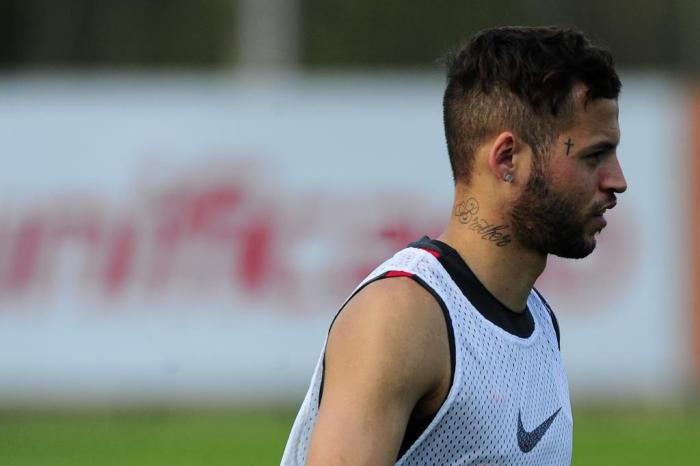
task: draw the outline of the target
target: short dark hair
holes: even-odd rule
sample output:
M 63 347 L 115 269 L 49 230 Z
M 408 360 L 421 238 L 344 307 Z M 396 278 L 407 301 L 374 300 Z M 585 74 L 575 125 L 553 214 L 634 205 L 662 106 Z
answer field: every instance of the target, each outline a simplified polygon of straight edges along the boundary
M 546 27 L 500 27 L 479 32 L 461 50 L 447 58 L 447 84 L 443 100 L 444 127 L 454 180 L 469 183 L 473 168 L 475 151 L 488 138 L 503 130 L 511 130 L 531 146 L 537 158 L 546 152 L 558 135 L 573 123 L 574 109 L 573 88 L 578 84 L 583 84 L 587 90 L 585 96 L 586 102 L 599 98 L 617 99 L 622 85 L 615 70 L 612 55 L 607 51 L 594 45 L 579 31 L 550 26 Z

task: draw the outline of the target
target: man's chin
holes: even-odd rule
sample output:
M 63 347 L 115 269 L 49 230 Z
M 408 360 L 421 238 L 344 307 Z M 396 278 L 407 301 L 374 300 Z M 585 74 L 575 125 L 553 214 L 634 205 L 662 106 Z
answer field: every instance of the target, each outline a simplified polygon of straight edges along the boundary
M 583 259 L 593 252 L 597 243 L 594 236 L 581 241 L 576 244 L 569 244 L 554 248 L 549 251 L 550 254 L 567 259 Z

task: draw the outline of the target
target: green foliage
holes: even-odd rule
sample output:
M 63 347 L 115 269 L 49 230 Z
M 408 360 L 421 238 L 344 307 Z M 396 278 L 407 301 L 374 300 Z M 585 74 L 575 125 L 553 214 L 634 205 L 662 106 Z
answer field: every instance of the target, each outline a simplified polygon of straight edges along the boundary
M 408 2 L 400 0 L 365 1 L 321 0 L 300 0 L 303 24 L 302 37 L 304 60 L 308 65 L 377 67 L 412 66 L 425 67 L 442 58 L 446 52 L 459 45 L 480 29 L 501 25 L 538 25 L 562 22 L 565 18 L 560 2 L 553 0 L 503 0 L 492 2 L 475 1 L 419 0 Z
M 582 29 L 598 43 L 611 48 L 617 62 L 624 67 L 667 67 L 672 69 L 697 71 L 700 67 L 700 55 L 696 50 L 700 37 L 700 3 L 687 0 L 586 0 L 458 0 L 280 0 L 293 2 L 298 7 L 300 53 L 303 66 L 315 68 L 426 68 L 479 29 L 503 25 L 536 25 L 555 24 Z M 200 0 L 196 2 L 181 0 L 51 0 L 0 0 L 0 68 L 31 67 L 106 67 L 177 66 L 209 68 L 235 64 L 240 39 L 241 0 Z
M 225 59 L 235 35 L 230 33 L 231 24 L 235 24 L 237 9 L 229 0 L 200 0 L 196 2 L 181 0 L 105 0 L 97 2 L 90 0 L 0 0 L 0 66 L 62 67 L 69 66 L 87 67 L 91 66 L 126 67 L 147 65 L 152 66 L 210 66 Z

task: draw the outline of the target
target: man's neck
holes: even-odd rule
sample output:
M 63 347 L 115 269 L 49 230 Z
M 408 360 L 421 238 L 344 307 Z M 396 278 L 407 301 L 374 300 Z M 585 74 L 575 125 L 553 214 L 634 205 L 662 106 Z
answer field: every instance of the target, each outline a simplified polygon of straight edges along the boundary
M 494 229 L 502 225 L 488 218 L 483 218 L 482 226 L 485 221 L 490 227 L 478 229 L 470 222 L 465 223 L 460 221 L 460 217 L 453 211 L 453 216 L 444 233 L 437 238 L 452 247 L 457 251 L 487 290 L 507 307 L 518 313 L 525 309 L 529 294 L 535 282 L 546 266 L 546 256 L 523 248 L 511 235 L 507 238 L 493 233 Z M 507 235 L 510 228 L 504 228 L 496 232 Z

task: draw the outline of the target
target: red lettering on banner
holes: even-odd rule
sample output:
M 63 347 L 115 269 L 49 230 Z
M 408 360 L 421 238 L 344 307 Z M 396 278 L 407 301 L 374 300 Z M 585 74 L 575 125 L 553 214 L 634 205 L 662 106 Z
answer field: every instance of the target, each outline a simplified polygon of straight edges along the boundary
M 133 267 L 136 240 L 133 226 L 126 223 L 118 226 L 112 238 L 107 257 L 107 262 L 105 267 L 104 284 L 107 292 L 111 294 L 119 291 L 125 286 Z
M 427 233 L 424 231 L 419 231 L 416 227 L 403 222 L 395 223 L 381 229 L 379 234 L 380 238 L 387 240 L 391 245 L 393 249 L 400 249 L 405 247 L 412 242 L 417 241 L 423 235 Z
M 205 182 L 207 178 L 167 185 L 160 190 L 150 191 L 135 201 L 128 216 L 120 215 L 114 208 L 83 197 L 74 201 L 52 202 L 49 210 L 37 216 L 37 206 L 29 207 L 30 215 L 0 218 L 0 300 L 23 296 L 41 290 L 43 297 L 51 297 L 50 285 L 63 286 L 73 278 L 78 289 L 108 300 L 128 292 L 130 296 L 148 292 L 149 297 L 205 297 L 213 293 L 247 308 L 265 300 L 265 308 L 297 312 L 301 309 L 333 308 L 355 285 L 385 259 L 423 235 L 436 236 L 435 218 L 425 221 L 432 209 L 401 197 L 382 201 L 379 205 L 367 201 L 373 197 L 333 199 L 327 192 L 309 198 L 268 198 L 269 194 L 259 191 L 255 180 Z M 606 260 L 624 256 L 627 243 L 610 226 L 594 260 L 600 266 L 583 269 L 554 261 L 541 281 L 545 288 L 575 293 L 573 283 L 594 280 L 601 295 L 611 288 L 599 270 Z M 629 266 L 627 261 L 614 260 L 615 271 L 621 276 Z M 74 263 L 76 253 L 82 262 Z
M 269 266 L 272 232 L 272 224 L 260 216 L 253 216 L 245 212 L 246 204 L 246 195 L 238 188 L 227 186 L 213 186 L 195 193 L 181 192 L 170 193 L 165 202 L 165 215 L 156 231 L 156 247 L 158 251 L 156 260 L 155 277 L 160 285 L 165 277 L 170 275 L 177 263 L 163 256 L 173 256 L 177 251 L 178 245 L 184 247 L 187 242 L 204 241 L 204 248 L 220 250 L 231 257 L 230 279 L 233 285 L 238 284 L 252 292 L 259 290 L 270 277 Z
M 44 234 L 44 229 L 41 223 L 35 219 L 30 219 L 25 221 L 17 233 L 7 279 L 7 284 L 8 288 L 23 289 L 31 284 L 32 280 L 36 279 L 36 274 L 39 264 L 42 242 Z
M 207 234 L 221 238 L 229 236 L 231 232 L 230 227 L 226 224 L 226 220 L 230 219 L 242 202 L 243 196 L 239 190 L 228 187 L 214 187 L 197 195 L 190 199 L 186 211 L 186 218 L 188 230 L 193 233 Z
M 273 239 L 271 224 L 260 217 L 242 230 L 240 235 L 241 247 L 241 256 L 238 267 L 238 274 L 241 278 L 244 285 L 249 291 L 254 292 L 262 288 L 263 284 L 271 278 L 270 270 L 271 248 L 271 243 Z

